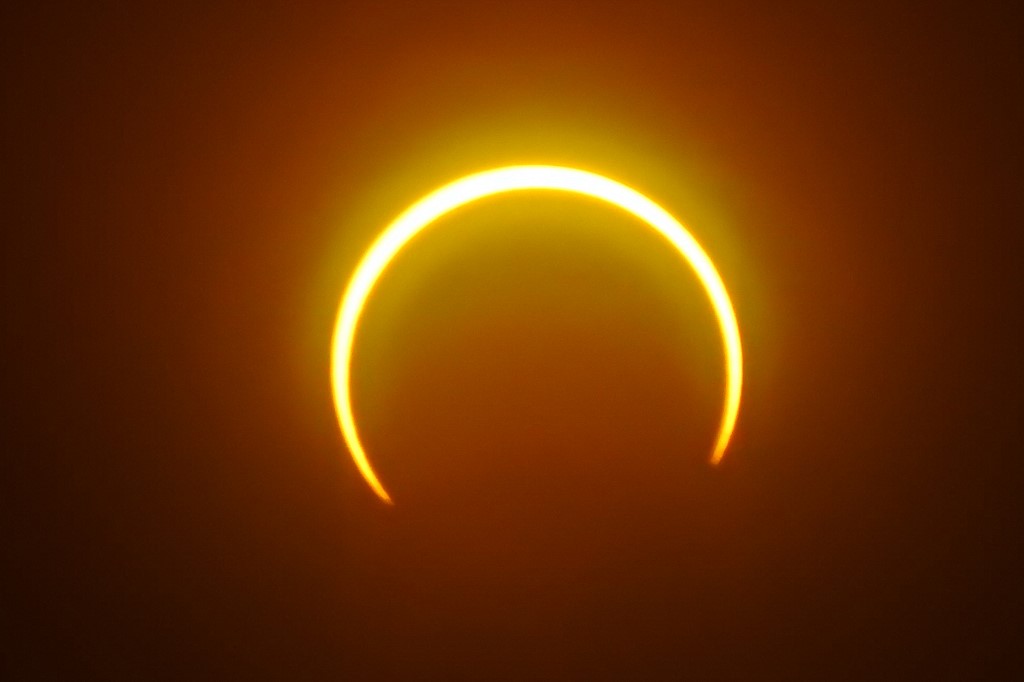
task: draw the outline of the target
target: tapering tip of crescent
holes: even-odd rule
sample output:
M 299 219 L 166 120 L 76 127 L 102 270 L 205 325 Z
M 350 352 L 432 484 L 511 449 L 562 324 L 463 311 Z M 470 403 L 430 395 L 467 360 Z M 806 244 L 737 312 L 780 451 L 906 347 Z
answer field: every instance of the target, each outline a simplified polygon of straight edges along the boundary
M 637 217 L 665 237 L 695 271 L 714 308 L 725 349 L 726 392 L 720 426 L 710 463 L 717 465 L 725 455 L 737 419 L 742 385 L 742 354 L 738 326 L 731 302 L 722 280 L 710 259 L 686 228 L 656 203 L 627 186 L 602 176 L 576 169 L 552 166 L 512 166 L 469 175 L 436 190 L 414 204 L 391 223 L 366 252 L 351 278 L 342 300 L 332 343 L 332 384 L 336 411 L 343 436 L 358 469 L 368 484 L 383 502 L 393 504 L 392 499 L 378 479 L 368 460 L 357 431 L 351 403 L 349 370 L 358 321 L 373 287 L 393 258 L 416 235 L 442 216 L 459 207 L 485 197 L 518 190 L 552 190 L 580 194 L 611 204 Z

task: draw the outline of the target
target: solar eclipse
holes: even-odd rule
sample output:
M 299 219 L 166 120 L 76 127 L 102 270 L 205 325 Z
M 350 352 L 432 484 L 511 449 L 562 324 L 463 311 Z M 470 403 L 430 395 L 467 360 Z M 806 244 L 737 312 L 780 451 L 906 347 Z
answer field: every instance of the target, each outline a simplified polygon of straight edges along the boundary
M 334 330 L 331 354 L 331 377 L 336 414 L 346 443 L 361 475 L 381 500 L 392 504 L 392 499 L 374 471 L 360 439 L 353 410 L 350 388 L 352 353 L 360 317 L 374 287 L 396 255 L 415 237 L 439 218 L 461 207 L 486 197 L 513 192 L 558 191 L 595 199 L 637 217 L 664 237 L 678 252 L 697 275 L 713 307 L 724 346 L 726 382 L 721 418 L 710 461 L 716 465 L 725 454 L 736 423 L 741 398 L 743 363 L 738 323 L 727 290 L 710 258 L 687 229 L 663 208 L 642 194 L 614 180 L 586 171 L 566 167 L 537 165 L 504 167 L 465 176 L 428 194 L 403 212 L 383 231 L 362 257 L 351 278 L 343 295 Z

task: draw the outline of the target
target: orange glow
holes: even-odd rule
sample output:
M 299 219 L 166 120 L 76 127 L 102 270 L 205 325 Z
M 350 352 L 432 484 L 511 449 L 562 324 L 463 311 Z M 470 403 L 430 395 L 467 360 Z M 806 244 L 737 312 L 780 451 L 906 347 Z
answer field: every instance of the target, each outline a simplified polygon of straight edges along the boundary
M 350 379 L 352 353 L 359 320 L 373 287 L 396 255 L 409 241 L 439 218 L 460 207 L 486 197 L 519 190 L 554 190 L 584 195 L 613 205 L 642 220 L 668 240 L 695 271 L 709 298 L 717 318 L 725 350 L 726 389 L 721 421 L 711 458 L 714 465 L 724 456 L 737 420 L 742 386 L 742 355 L 738 324 L 725 286 L 710 259 L 686 228 L 661 207 L 635 190 L 605 177 L 581 170 L 552 166 L 510 166 L 466 176 L 431 193 L 414 204 L 392 222 L 366 252 L 352 276 L 342 299 L 333 337 L 331 377 L 336 412 L 343 435 L 355 463 L 365 480 L 383 501 L 393 503 L 370 464 L 359 437 L 351 404 Z

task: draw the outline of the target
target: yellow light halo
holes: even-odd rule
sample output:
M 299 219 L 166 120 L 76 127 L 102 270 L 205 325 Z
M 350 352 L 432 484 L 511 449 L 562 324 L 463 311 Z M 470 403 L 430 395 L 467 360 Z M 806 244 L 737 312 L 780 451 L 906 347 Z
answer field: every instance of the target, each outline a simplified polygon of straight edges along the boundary
M 332 342 L 331 376 L 335 408 L 343 436 L 358 469 L 368 484 L 383 501 L 392 504 L 391 498 L 376 476 L 360 440 L 353 415 L 350 391 L 351 359 L 359 319 L 374 286 L 397 253 L 420 232 L 447 213 L 479 199 L 513 191 L 528 190 L 555 190 L 584 195 L 613 205 L 642 220 L 668 240 L 695 271 L 710 300 L 717 318 L 725 350 L 726 387 L 723 411 L 711 461 L 715 465 L 722 459 L 733 432 L 739 410 L 742 381 L 742 353 L 738 325 L 728 293 L 711 260 L 686 228 L 661 207 L 637 191 L 603 176 L 573 168 L 542 165 L 521 165 L 504 167 L 468 175 L 434 191 L 412 205 L 386 228 L 363 256 L 351 278 L 342 299 Z

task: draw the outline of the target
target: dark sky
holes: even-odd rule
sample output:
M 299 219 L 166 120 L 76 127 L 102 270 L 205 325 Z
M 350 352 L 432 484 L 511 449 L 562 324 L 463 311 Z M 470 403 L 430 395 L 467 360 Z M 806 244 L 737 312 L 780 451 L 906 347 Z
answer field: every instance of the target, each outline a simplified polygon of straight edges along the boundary
M 581 679 L 1011 679 L 1021 639 L 1021 341 L 1011 332 L 1020 317 L 1022 27 L 999 5 L 974 2 L 948 14 L 927 3 L 780 4 L 767 9 L 721 2 L 391 2 L 180 4 L 145 9 L 100 2 L 3 16 L 4 134 L 4 382 L 10 394 L 2 456 L 0 666 L 7 679 Z M 371 457 L 397 505 L 379 504 L 351 464 L 335 423 L 328 374 L 330 336 L 339 296 L 364 247 L 396 213 L 426 192 L 465 173 L 511 163 L 562 163 L 605 173 L 645 191 L 688 224 L 715 261 L 734 299 L 745 345 L 747 382 L 735 441 L 720 468 L 707 466 L 724 380 L 714 320 L 696 280 L 660 242 L 622 216 L 582 201 L 544 196 L 490 201 L 454 216 L 408 249 L 370 303 L 356 351 L 355 401 Z

